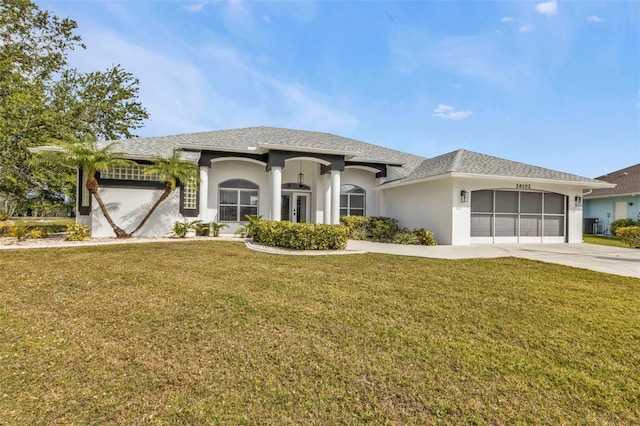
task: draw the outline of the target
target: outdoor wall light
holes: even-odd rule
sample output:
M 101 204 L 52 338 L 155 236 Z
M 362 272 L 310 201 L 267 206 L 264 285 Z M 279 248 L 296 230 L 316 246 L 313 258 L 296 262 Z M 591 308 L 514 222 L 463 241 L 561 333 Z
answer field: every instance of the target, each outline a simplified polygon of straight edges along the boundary
M 298 183 L 299 185 L 303 185 L 304 183 L 304 174 L 302 173 L 302 169 L 301 160 L 300 163 L 300 171 L 298 175 Z
M 580 196 L 575 196 L 575 206 L 578 207 L 582 206 L 582 197 Z
M 466 190 L 462 190 L 460 193 L 461 204 L 462 203 L 466 203 L 468 200 L 468 192 Z

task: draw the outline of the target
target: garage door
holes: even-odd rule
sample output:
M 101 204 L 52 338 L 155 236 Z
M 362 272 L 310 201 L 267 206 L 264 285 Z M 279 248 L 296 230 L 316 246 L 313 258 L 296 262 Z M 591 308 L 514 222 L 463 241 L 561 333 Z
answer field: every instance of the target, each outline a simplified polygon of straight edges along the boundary
M 471 192 L 471 225 L 470 234 L 472 243 L 534 243 L 549 242 L 560 243 L 565 242 L 566 228 L 566 197 L 561 194 L 546 192 L 496 190 L 481 190 Z

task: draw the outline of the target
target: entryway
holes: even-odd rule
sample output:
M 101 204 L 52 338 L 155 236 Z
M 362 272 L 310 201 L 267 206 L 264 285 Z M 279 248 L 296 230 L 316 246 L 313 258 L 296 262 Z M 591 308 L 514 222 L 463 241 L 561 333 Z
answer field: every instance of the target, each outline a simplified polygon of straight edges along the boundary
M 281 220 L 286 221 L 290 221 L 296 223 L 304 223 L 310 221 L 310 193 L 298 192 L 283 192 L 282 195 L 281 216 Z

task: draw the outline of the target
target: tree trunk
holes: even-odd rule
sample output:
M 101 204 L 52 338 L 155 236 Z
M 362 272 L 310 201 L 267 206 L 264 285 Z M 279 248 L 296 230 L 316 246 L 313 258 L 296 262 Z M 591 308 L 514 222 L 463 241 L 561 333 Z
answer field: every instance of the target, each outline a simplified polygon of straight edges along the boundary
M 98 185 L 97 181 L 94 177 L 90 177 L 92 178 L 87 179 L 86 184 L 88 190 L 94 197 L 98 203 L 100 207 L 103 214 L 115 233 L 117 238 L 130 238 L 131 234 L 128 233 L 116 225 L 110 216 L 103 201 L 98 193 Z
M 143 227 L 148 220 L 152 214 L 163 201 L 167 199 L 172 191 L 172 186 L 168 182 L 164 191 L 159 198 L 139 224 L 131 233 L 131 235 L 135 234 L 139 229 Z

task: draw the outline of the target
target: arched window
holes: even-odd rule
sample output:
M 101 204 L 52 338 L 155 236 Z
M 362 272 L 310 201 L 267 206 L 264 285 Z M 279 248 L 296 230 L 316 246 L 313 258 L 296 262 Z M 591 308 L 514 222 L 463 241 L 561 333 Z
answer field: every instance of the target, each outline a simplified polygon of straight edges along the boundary
M 245 216 L 250 215 L 254 216 L 258 214 L 258 190 L 259 188 L 257 184 L 243 179 L 231 179 L 223 182 L 219 184 L 219 199 L 218 222 L 246 222 Z
M 341 185 L 340 204 L 340 217 L 349 215 L 358 216 L 365 216 L 365 197 L 366 193 L 364 189 L 358 186 L 349 184 Z

